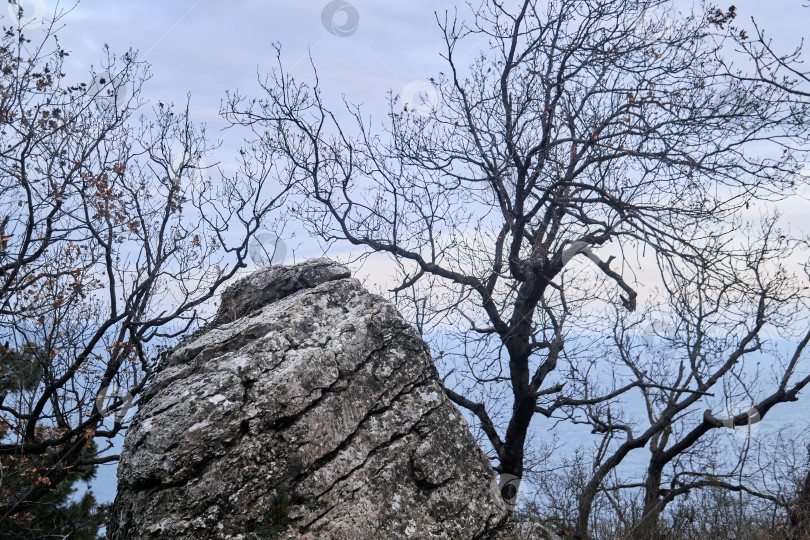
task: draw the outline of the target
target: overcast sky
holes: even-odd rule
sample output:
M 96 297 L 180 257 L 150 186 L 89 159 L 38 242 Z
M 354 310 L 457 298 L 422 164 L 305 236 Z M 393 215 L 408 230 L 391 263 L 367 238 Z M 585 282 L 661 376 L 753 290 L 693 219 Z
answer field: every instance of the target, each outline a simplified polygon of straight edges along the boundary
M 100 63 L 104 43 L 119 54 L 133 47 L 152 67 L 152 78 L 144 89 L 144 96 L 153 102 L 159 99 L 182 104 L 190 93 L 193 120 L 207 123 L 212 138 L 222 137 L 220 130 L 225 125 L 217 115 L 225 90 L 239 89 L 250 95 L 258 95 L 257 73 L 266 73 L 274 64 L 273 42 L 282 44 L 285 67 L 298 77 L 312 79 L 307 53 L 311 50 L 327 99 L 334 105 L 343 93 L 354 103 L 363 103 L 364 111 L 382 120 L 387 90 L 398 94 L 443 70 L 441 35 L 434 14 L 457 10 L 463 18 L 470 12 L 463 0 L 352 1 L 308 0 L 137 0 L 83 0 L 64 19 L 66 27 L 59 33 L 64 47 L 71 52 L 69 71 L 81 75 Z M 810 8 L 802 8 L 803 0 L 735 0 L 740 24 L 749 24 L 752 16 L 773 38 L 777 50 L 788 51 L 800 43 L 810 21 Z M 786 219 L 810 224 L 810 202 L 798 201 L 785 207 Z M 27 12 L 57 9 L 56 0 L 26 0 L 22 3 Z M 226 166 L 234 149 L 225 134 L 226 144 L 216 158 Z M 688 10 L 692 0 L 676 0 L 677 9 Z M 464 53 L 472 60 L 477 48 L 473 42 Z M 316 255 L 305 248 L 295 254 L 304 257 Z M 64 9 L 73 4 L 60 3 Z
M 115 52 L 135 48 L 153 67 L 153 78 L 146 90 L 147 95 L 181 102 L 190 91 L 198 119 L 215 120 L 218 105 L 227 88 L 255 89 L 257 68 L 265 72 L 273 63 L 272 42 L 283 44 L 286 66 L 303 75 L 308 75 L 307 51 L 311 49 L 326 89 L 336 95 L 345 92 L 353 101 L 366 103 L 369 110 L 380 110 L 387 90 L 399 92 L 411 81 L 425 79 L 441 69 L 441 40 L 433 12 L 458 9 L 464 15 L 468 11 L 463 2 L 446 0 L 395 2 L 355 0 L 335 11 L 339 5 L 325 0 L 161 0 L 84 0 L 65 19 L 67 26 L 60 36 L 77 67 L 86 69 L 99 60 L 102 46 L 107 43 Z M 774 37 L 778 45 L 786 48 L 800 42 L 810 11 L 801 7 L 801 0 L 745 0 L 736 2 L 740 19 L 756 18 Z M 331 5 L 335 14 L 330 18 L 340 36 L 330 33 L 323 21 L 325 8 Z M 55 0 L 25 0 L 28 6 L 55 9 Z
M 344 92 L 354 101 L 362 101 L 375 110 L 381 105 L 388 88 L 399 92 L 409 81 L 426 79 L 441 69 L 441 40 L 433 12 L 459 9 L 461 14 L 468 14 L 464 2 L 444 0 L 414 0 L 395 2 L 352 0 L 330 18 L 342 36 L 331 34 L 323 23 L 324 9 L 335 3 L 324 0 L 161 0 L 83 0 L 65 19 L 67 26 L 60 35 L 65 47 L 72 52 L 72 59 L 81 69 L 98 62 L 103 44 L 109 44 L 114 51 L 124 51 L 131 47 L 140 51 L 141 58 L 152 64 L 154 77 L 146 90 L 147 95 L 182 102 L 189 91 L 200 117 L 213 118 L 226 88 L 254 89 L 257 67 L 264 72 L 273 64 L 271 44 L 277 40 L 284 46 L 286 66 L 303 75 L 308 75 L 307 50 L 311 48 L 326 90 L 337 94 Z M 774 38 L 778 46 L 786 48 L 799 43 L 810 19 L 810 9 L 801 7 L 802 0 L 743 0 L 736 2 L 740 22 L 753 16 Z M 41 5 L 54 10 L 55 0 L 26 0 L 23 7 Z
M 197 118 L 213 120 L 226 89 L 255 89 L 257 71 L 266 72 L 273 64 L 272 42 L 283 44 L 286 67 L 303 76 L 310 74 L 306 51 L 311 50 L 322 76 L 325 88 L 337 95 L 345 93 L 356 101 L 377 101 L 371 107 L 382 105 L 387 88 L 398 90 L 410 81 L 434 74 L 439 67 L 439 34 L 432 11 L 453 8 L 454 2 L 416 1 L 392 3 L 359 1 L 343 6 L 330 19 L 345 36 L 332 35 L 321 21 L 327 1 L 250 1 L 182 0 L 129 2 L 107 0 L 103 1 L 84 1 L 66 18 L 67 26 L 62 36 L 64 46 L 73 52 L 72 60 L 85 69 L 98 60 L 102 45 L 108 43 L 114 51 L 123 51 L 130 47 L 140 51 L 141 58 L 152 64 L 154 77 L 146 90 L 146 95 L 182 101 L 190 91 Z
M 58 33 L 62 44 L 71 54 L 67 68 L 72 78 L 82 76 L 101 63 L 104 43 L 120 54 L 131 48 L 139 51 L 140 58 L 151 64 L 153 76 L 144 89 L 144 96 L 154 102 L 158 99 L 182 104 L 190 93 L 193 120 L 208 123 L 210 136 L 217 138 L 224 124 L 217 115 L 226 90 L 240 89 L 250 95 L 258 95 L 257 72 L 266 73 L 274 64 L 273 42 L 282 44 L 285 67 L 297 76 L 310 80 L 312 74 L 307 55 L 311 50 L 327 99 L 334 104 L 343 93 L 354 103 L 363 103 L 364 111 L 382 120 L 387 90 L 400 94 L 415 81 L 423 81 L 443 70 L 442 41 L 434 13 L 457 10 L 462 18 L 470 13 L 463 0 L 414 0 L 394 2 L 363 0 L 161 0 L 83 0 L 64 18 L 65 28 Z M 773 39 L 777 50 L 787 51 L 800 43 L 810 20 L 810 8 L 802 8 L 803 0 L 735 0 L 740 25 L 754 17 Z M 72 7 L 74 0 L 20 0 L 27 15 L 38 15 Z M 693 0 L 674 0 L 679 9 L 687 11 Z M 471 61 L 477 48 L 472 42 L 469 51 L 463 51 Z M 217 159 L 227 159 L 230 154 L 226 150 Z

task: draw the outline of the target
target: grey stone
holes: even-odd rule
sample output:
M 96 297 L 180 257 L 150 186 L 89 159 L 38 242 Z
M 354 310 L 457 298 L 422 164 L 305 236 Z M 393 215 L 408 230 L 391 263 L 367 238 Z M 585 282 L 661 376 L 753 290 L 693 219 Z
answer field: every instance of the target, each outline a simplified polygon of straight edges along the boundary
M 221 297 L 221 302 L 216 318 L 216 322 L 228 322 L 248 314 L 268 304 L 279 300 L 300 290 L 309 289 L 326 282 L 350 277 L 350 271 L 346 267 L 328 259 L 321 258 L 290 266 L 272 266 L 257 271 L 226 288 Z
M 118 490 L 108 529 L 109 539 L 177 538 L 290 539 L 462 539 L 505 538 L 498 530 L 505 525 L 509 513 L 498 492 L 495 475 L 471 435 L 466 421 L 444 394 L 426 345 L 389 302 L 367 292 L 346 268 L 324 259 L 290 267 L 275 267 L 257 272 L 224 292 L 219 323 L 178 347 L 152 382 L 127 432 L 118 470 Z

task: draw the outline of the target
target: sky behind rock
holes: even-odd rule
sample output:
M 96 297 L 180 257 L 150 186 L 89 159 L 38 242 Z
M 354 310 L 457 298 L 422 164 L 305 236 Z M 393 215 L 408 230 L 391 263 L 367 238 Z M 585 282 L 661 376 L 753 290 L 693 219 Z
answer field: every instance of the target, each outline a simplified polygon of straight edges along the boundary
M 226 125 L 217 112 L 227 90 L 238 90 L 250 96 L 259 96 L 257 77 L 268 72 L 275 64 L 274 42 L 281 45 L 284 68 L 300 79 L 312 81 L 312 70 L 308 56 L 311 52 L 328 105 L 339 106 L 342 95 L 378 120 L 384 119 L 388 91 L 401 95 L 444 69 L 442 36 L 436 21 L 447 13 L 469 19 L 471 9 L 461 0 L 424 0 L 376 2 L 369 0 L 232 0 L 225 2 L 210 0 L 81 0 L 63 19 L 65 27 L 59 34 L 64 47 L 71 52 L 68 70 L 78 76 L 99 65 L 105 43 L 119 55 L 132 47 L 151 67 L 152 77 L 143 90 L 152 107 L 158 100 L 183 105 L 189 95 L 193 120 L 208 123 L 210 137 L 226 141 L 215 159 L 224 165 L 233 164 L 238 138 L 236 133 L 219 131 Z M 810 10 L 802 0 L 728 0 L 737 6 L 737 24 L 751 29 L 751 18 L 772 37 L 776 51 L 790 52 L 809 34 Z M 786 219 L 810 230 L 809 201 L 798 201 L 785 207 Z M 54 0 L 23 0 L 22 5 L 30 13 L 69 8 L 74 5 Z M 456 54 L 469 63 L 485 42 L 466 43 Z M 687 12 L 696 5 L 692 0 L 673 0 L 676 11 Z

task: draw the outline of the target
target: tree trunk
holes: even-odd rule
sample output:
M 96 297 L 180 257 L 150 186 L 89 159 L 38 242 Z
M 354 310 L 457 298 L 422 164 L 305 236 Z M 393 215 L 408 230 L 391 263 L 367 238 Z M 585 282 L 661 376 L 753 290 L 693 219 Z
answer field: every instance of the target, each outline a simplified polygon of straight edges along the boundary
M 536 400 L 530 387 L 529 370 L 529 357 L 531 353 L 529 344 L 530 328 L 520 323 L 517 330 L 513 329 L 514 335 L 506 344 L 510 359 L 510 376 L 514 398 L 512 415 L 505 433 L 503 451 L 499 454 L 500 469 L 501 475 L 510 475 L 522 480 L 524 465 L 525 444 L 528 431 L 535 412 Z M 505 493 L 502 485 L 502 495 L 510 504 L 515 504 L 519 482 L 511 482 L 510 486 Z M 529 318 L 533 310 L 528 310 Z
M 788 540 L 800 540 L 810 537 L 810 472 L 809 470 L 796 500 L 794 502 L 789 511 L 789 521 Z
M 645 440 L 640 438 L 634 439 L 625 443 L 593 473 L 593 475 L 584 488 L 580 497 L 575 524 L 574 539 L 579 540 L 587 540 L 588 536 L 588 523 L 594 500 L 598 493 L 604 479 L 609 473 L 617 467 L 628 453 L 634 449 L 643 447 Z
M 644 497 L 643 513 L 638 522 L 631 531 L 631 538 L 634 540 L 651 540 L 656 538 L 657 526 L 662 507 L 660 493 L 660 489 L 663 467 L 662 463 L 661 465 L 652 460 L 649 466 L 644 488 L 645 492 Z
M 528 430 L 534 411 L 534 399 L 523 397 L 518 400 L 514 407 L 514 412 L 506 431 L 504 456 L 501 462 L 501 467 L 502 471 L 519 476 L 523 474 L 523 459 L 525 442 Z
M 588 540 L 588 523 L 592 504 L 599 486 L 593 487 L 590 482 L 585 488 L 581 494 L 574 529 L 574 540 Z
M 512 417 L 507 428 L 504 440 L 504 448 L 499 458 L 500 464 L 500 471 L 502 475 L 510 475 L 522 480 L 524 469 L 524 448 L 528 431 L 534 412 L 536 400 L 527 393 L 522 394 L 516 391 Z M 517 502 L 517 491 L 520 482 L 511 482 L 505 493 L 502 486 L 502 495 L 510 505 Z

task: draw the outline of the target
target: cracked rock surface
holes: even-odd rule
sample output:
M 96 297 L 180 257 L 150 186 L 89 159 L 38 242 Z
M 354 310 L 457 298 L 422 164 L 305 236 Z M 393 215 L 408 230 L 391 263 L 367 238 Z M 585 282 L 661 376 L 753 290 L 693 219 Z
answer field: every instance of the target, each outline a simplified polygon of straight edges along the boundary
M 222 322 L 176 348 L 155 378 L 127 432 L 118 470 L 118 491 L 107 533 L 111 539 L 179 538 L 290 539 L 461 539 L 492 538 L 508 517 L 489 464 L 477 446 L 463 417 L 445 397 L 426 345 L 389 302 L 367 292 L 345 267 L 322 259 L 291 267 L 272 267 L 249 276 L 223 293 Z

